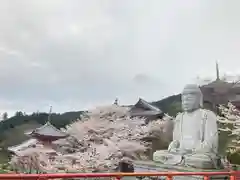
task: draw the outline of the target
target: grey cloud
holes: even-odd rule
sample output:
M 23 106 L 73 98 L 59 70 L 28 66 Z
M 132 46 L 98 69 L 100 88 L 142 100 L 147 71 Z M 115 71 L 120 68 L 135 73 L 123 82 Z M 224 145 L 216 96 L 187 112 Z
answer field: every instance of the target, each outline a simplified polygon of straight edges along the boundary
M 92 0 L 48 0 L 14 0 L 10 1 L 4 0 L 0 2 L 0 56 L 1 60 L 0 73 L 0 109 L 16 110 L 21 109 L 28 111 L 39 109 L 47 110 L 48 104 L 53 104 L 56 111 L 62 111 L 91 106 L 95 104 L 110 103 L 118 96 L 122 103 L 132 103 L 140 96 L 148 100 L 156 100 L 180 91 L 183 86 L 198 75 L 215 76 L 214 63 L 217 58 L 222 71 L 239 71 L 239 47 L 237 43 L 240 37 L 238 31 L 240 27 L 238 17 L 238 1 L 210 0 L 184 0 L 180 2 L 176 0 L 165 1 L 157 0 L 146 1 L 142 0 L 129 1 L 125 0 L 119 1 L 108 0 L 104 1 Z

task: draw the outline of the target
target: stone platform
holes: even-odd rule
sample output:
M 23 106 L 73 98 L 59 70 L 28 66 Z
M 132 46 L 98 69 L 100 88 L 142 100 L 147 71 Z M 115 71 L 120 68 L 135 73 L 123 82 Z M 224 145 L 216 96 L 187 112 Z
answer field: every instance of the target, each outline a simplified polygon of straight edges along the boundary
M 205 169 L 198 169 L 189 167 L 177 166 L 171 166 L 153 162 L 154 161 L 135 161 L 134 164 L 134 172 L 176 172 L 219 172 L 226 171 L 228 170 L 220 169 L 207 170 Z M 202 180 L 203 178 L 203 176 L 176 176 L 172 179 L 177 180 Z M 213 176 L 209 178 L 212 180 L 226 180 L 230 178 L 227 176 Z M 167 178 L 163 176 L 164 177 L 142 177 L 138 177 L 138 179 L 142 179 L 160 180 L 158 179 L 163 180 Z

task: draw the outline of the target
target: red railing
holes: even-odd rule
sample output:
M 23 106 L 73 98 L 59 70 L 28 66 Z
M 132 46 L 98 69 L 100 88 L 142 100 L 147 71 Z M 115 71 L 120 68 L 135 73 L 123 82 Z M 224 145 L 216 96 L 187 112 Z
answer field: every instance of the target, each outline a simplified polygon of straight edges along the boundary
M 231 177 L 228 179 L 232 180 L 236 180 L 240 178 L 236 178 L 240 175 L 240 171 L 232 171 L 230 172 L 170 172 L 144 173 L 93 173 L 66 173 L 46 174 L 0 174 L 0 179 L 9 180 L 9 179 L 14 180 L 20 179 L 23 180 L 45 180 L 49 179 L 70 178 L 101 178 L 105 177 L 114 178 L 117 180 L 119 180 L 123 177 L 132 176 L 138 177 L 145 176 L 155 176 L 153 177 L 160 176 L 166 176 L 166 180 L 172 180 L 173 175 L 174 176 L 203 176 L 204 180 L 208 180 L 213 176 L 227 176 Z

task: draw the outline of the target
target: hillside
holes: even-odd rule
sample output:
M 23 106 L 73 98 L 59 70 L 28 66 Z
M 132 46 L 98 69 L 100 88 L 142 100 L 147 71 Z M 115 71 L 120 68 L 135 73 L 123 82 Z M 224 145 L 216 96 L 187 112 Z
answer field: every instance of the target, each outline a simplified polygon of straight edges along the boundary
M 171 96 L 170 96 L 161 100 L 153 102 L 152 104 L 158 107 L 165 113 L 167 113 L 172 116 L 175 116 L 177 113 L 182 111 L 181 108 L 181 95 L 179 94 Z
M 31 115 L 24 115 L 24 113 L 20 112 L 16 112 L 16 115 L 4 121 L 0 121 L 0 147 L 6 147 L 18 144 L 27 139 L 29 138 L 24 134 L 25 131 L 37 128 L 46 123 L 48 119 L 48 113 L 34 113 Z M 180 102 L 180 98 L 181 100 L 180 94 L 176 95 L 173 95 L 159 101 L 153 102 L 153 104 L 160 108 L 163 112 L 167 113 L 170 115 L 175 116 L 177 112 L 181 111 Z M 73 112 L 67 112 L 62 114 L 58 114 L 54 113 L 51 116 L 51 122 L 54 126 L 58 128 L 62 128 L 64 127 L 73 121 L 79 118 L 81 113 L 83 113 L 83 111 L 77 111 Z
M 16 115 L 4 121 L 0 121 L 0 146 L 2 147 L 6 147 L 20 143 L 28 138 L 24 133 L 25 131 L 37 128 L 46 123 L 48 119 L 48 113 L 34 113 L 31 115 L 25 115 L 21 112 L 17 112 Z M 84 111 L 77 111 L 75 112 L 67 112 L 62 114 L 58 114 L 54 113 L 51 116 L 51 122 L 54 126 L 58 128 L 62 128 L 66 126 L 66 125 L 79 118 L 81 113 Z
M 31 122 L 29 123 L 23 124 L 11 129 L 12 130 L 5 131 L 1 133 L 2 137 L 0 144 L 1 147 L 5 146 L 7 147 L 15 145 L 28 139 L 30 138 L 24 133 L 23 132 L 29 129 L 34 129 L 40 127 L 41 125 L 35 122 Z M 14 137 L 13 135 L 14 133 Z

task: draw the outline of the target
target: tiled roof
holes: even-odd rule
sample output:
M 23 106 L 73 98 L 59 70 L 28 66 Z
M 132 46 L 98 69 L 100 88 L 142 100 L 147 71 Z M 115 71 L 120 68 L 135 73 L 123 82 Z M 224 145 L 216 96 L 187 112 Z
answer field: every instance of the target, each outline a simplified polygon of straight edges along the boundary
M 22 143 L 18 145 L 14 146 L 8 148 L 8 150 L 14 152 L 27 148 L 32 145 L 37 143 L 37 140 L 35 139 L 28 139 L 30 140 L 25 141 Z
M 155 106 L 140 98 L 139 97 L 139 101 L 131 108 L 141 108 L 151 111 L 162 111 L 157 107 Z
M 134 116 L 153 116 L 162 114 L 162 112 L 160 111 L 141 111 L 137 112 L 131 112 L 131 115 Z
M 230 88 L 234 85 L 233 84 L 222 80 L 216 80 L 206 85 L 203 85 L 202 88 L 222 88 L 223 87 Z
M 35 135 L 33 134 L 44 136 L 62 137 L 65 137 L 69 136 L 65 133 L 61 131 L 52 125 L 51 123 L 47 122 L 46 124 L 41 127 L 36 129 L 33 131 L 32 131 L 31 135 Z
M 130 114 L 133 116 L 152 116 L 159 115 L 163 113 L 159 108 L 155 106 L 140 98 L 138 102 L 133 106 L 132 106 L 130 110 Z

